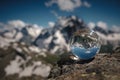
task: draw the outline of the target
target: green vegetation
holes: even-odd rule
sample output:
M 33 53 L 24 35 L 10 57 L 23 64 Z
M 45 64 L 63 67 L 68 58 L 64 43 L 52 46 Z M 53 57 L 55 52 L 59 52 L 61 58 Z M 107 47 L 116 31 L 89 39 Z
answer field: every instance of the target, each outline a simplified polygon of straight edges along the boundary
M 60 58 L 58 55 L 48 53 L 46 54 L 47 56 L 46 57 L 40 56 L 37 58 L 39 59 L 46 63 L 48 63 L 52 64 L 52 65 L 56 63 Z
M 105 45 L 101 45 L 100 53 L 113 53 L 113 45 L 109 44 Z

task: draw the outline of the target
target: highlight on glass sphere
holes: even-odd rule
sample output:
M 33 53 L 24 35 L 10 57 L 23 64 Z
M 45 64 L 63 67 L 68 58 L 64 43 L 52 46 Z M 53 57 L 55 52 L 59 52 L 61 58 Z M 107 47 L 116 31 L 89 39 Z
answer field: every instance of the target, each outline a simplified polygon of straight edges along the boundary
M 71 50 L 71 51 L 74 56 L 72 59 L 74 60 L 78 60 L 82 59 L 83 60 L 87 60 L 92 58 L 99 52 L 100 46 L 100 39 L 98 35 L 92 30 L 88 29 L 80 29 L 82 30 L 78 30 L 74 33 L 73 34 L 73 35 L 70 39 L 70 44 L 69 42 Z

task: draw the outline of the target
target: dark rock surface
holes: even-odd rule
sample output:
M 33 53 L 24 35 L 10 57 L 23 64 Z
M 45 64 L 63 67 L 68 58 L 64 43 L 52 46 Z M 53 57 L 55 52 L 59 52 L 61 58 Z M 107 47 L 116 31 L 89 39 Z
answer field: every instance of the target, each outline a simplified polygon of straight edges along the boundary
M 53 68 L 51 71 L 51 72 L 48 79 L 51 80 L 120 80 L 120 53 L 115 53 L 111 55 L 109 54 L 100 54 L 96 55 L 96 57 L 90 60 L 83 61 L 85 60 L 78 61 L 74 62 L 76 61 L 71 61 L 70 59 L 64 60 L 62 56 L 62 58 Z

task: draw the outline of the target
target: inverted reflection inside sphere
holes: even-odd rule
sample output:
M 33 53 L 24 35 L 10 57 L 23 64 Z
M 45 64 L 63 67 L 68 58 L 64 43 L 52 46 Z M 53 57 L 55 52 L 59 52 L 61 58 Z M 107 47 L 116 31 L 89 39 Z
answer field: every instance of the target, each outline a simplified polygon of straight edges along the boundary
M 93 30 L 85 29 L 81 29 L 83 30 L 79 30 L 74 33 L 70 40 L 70 47 L 72 52 L 75 57 L 74 56 L 74 60 L 84 59 L 84 60 L 92 58 L 97 54 L 100 48 L 100 41 L 98 36 Z

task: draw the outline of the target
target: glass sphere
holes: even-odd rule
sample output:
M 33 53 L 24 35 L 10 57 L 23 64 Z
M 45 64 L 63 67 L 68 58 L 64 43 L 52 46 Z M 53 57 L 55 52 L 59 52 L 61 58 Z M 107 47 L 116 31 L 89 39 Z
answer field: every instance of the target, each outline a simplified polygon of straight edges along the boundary
M 73 34 L 73 35 L 70 39 L 70 47 L 71 51 L 74 56 L 74 58 L 72 59 L 77 60 L 81 59 L 86 60 L 92 58 L 99 52 L 100 48 L 100 39 L 96 33 L 92 30 L 88 29 L 81 29 L 83 30 L 78 30 L 74 33 Z

